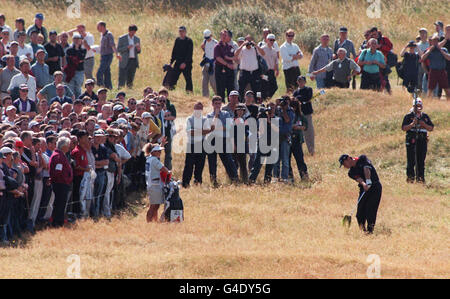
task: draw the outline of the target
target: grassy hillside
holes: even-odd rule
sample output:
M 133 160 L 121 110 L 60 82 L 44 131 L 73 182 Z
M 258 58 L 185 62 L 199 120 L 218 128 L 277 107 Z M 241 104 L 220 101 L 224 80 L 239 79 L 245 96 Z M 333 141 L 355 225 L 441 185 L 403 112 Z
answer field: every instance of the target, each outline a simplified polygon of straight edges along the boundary
M 185 203 L 186 222 L 180 225 L 145 223 L 144 198 L 141 204 L 135 204 L 137 216 L 126 214 L 109 222 L 84 221 L 71 228 L 39 232 L 17 248 L 1 249 L 0 254 L 0 277 L 32 277 L 65 278 L 68 265 L 67 256 L 78 254 L 81 260 L 81 277 L 86 278 L 249 278 L 344 278 L 365 278 L 370 253 L 380 255 L 382 278 L 415 277 L 441 278 L 450 276 L 448 241 L 450 216 L 450 107 L 447 101 L 424 100 L 425 109 L 437 127 L 431 135 L 426 170 L 427 185 L 406 185 L 406 153 L 401 123 L 404 114 L 411 108 L 411 98 L 397 86 L 392 96 L 370 92 L 333 90 L 314 102 L 317 156 L 305 156 L 312 180 L 308 183 L 258 185 L 250 187 L 228 185 L 223 167 L 219 165 L 219 176 L 224 186 L 211 190 L 206 167 L 203 186 L 182 190 L 181 195 Z M 109 10 L 102 15 L 95 11 L 85 15 L 87 28 L 95 35 L 95 21 L 105 19 L 114 35 L 125 33 L 129 23 L 137 23 L 143 43 L 142 66 L 138 73 L 136 89 L 127 93 L 138 96 L 146 85 L 157 87 L 162 80 L 161 65 L 168 61 L 172 44 L 179 24 L 187 25 L 196 46 L 194 61 L 200 62 L 201 53 L 198 47 L 203 29 L 212 26 L 218 12 L 193 6 L 180 13 L 143 8 L 138 14 L 129 15 L 123 11 Z M 363 28 L 376 24 L 391 35 L 398 51 L 401 44 L 415 36 L 416 27 L 424 26 L 432 30 L 433 21 L 448 15 L 448 7 L 443 7 L 441 1 L 385 1 L 392 9 L 385 12 L 388 17 L 380 20 L 368 19 L 361 13 L 368 4 L 364 1 L 302 2 L 274 1 L 276 7 L 272 13 L 280 20 L 300 14 L 327 23 L 345 24 L 351 31 L 350 36 L 358 45 Z M 342 216 L 350 212 L 357 199 L 357 186 L 338 165 L 337 158 L 344 152 L 353 155 L 364 153 L 372 159 L 383 183 L 383 194 L 374 236 L 365 236 L 359 233 L 354 220 L 350 231 L 345 231 L 341 224 Z M 179 112 L 180 121 L 190 113 L 192 104 L 200 99 L 209 107 L 208 99 L 199 98 L 201 77 L 199 67 L 194 67 L 195 96 L 186 96 L 182 90 L 184 83 L 171 96 Z M 63 19 L 64 12 L 52 8 L 47 14 L 46 27 L 60 30 L 74 27 L 80 20 Z M 2 8 L 9 22 L 20 15 L 31 21 L 35 10 L 25 10 L 30 6 L 8 4 Z M 174 174 L 180 178 L 185 156 L 177 154 L 174 158 Z M 264 9 L 263 1 L 255 1 L 243 8 L 256 11 Z M 239 4 L 231 4 L 229 10 L 233 12 L 240 8 Z M 114 62 L 113 78 L 117 79 L 117 62 Z M 307 56 L 301 63 L 305 69 L 309 60 Z M 333 12 L 336 5 L 342 9 L 340 14 Z

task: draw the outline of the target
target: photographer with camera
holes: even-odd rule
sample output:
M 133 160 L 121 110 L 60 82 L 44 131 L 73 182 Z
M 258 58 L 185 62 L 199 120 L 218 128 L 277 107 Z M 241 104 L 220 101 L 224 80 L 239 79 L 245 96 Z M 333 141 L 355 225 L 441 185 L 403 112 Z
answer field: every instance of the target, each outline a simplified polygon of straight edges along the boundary
M 313 88 L 306 86 L 306 76 L 299 76 L 297 79 L 298 88 L 293 94 L 293 98 L 299 101 L 302 113 L 305 117 L 307 121 L 308 125 L 307 129 L 303 133 L 306 145 L 309 153 L 312 157 L 315 152 L 315 135 L 312 117 L 313 109 L 311 101 L 313 97 Z
M 262 105 L 259 109 L 258 119 L 267 120 L 267 127 L 260 126 L 260 122 L 258 122 L 258 139 L 259 139 L 266 134 L 267 141 L 267 145 L 271 145 L 272 131 L 278 132 L 278 127 L 275 126 L 273 120 L 277 118 L 275 115 L 276 105 L 273 103 L 268 103 L 267 108 Z M 249 181 L 250 184 L 255 183 L 264 162 L 261 160 L 265 157 L 270 156 L 271 152 L 266 153 L 262 153 L 258 142 L 258 147 L 254 162 L 250 172 Z M 273 166 L 274 164 L 265 163 L 264 183 L 269 183 L 271 182 Z
M 408 114 L 404 117 L 402 125 L 402 130 L 406 132 L 407 165 L 407 183 L 413 183 L 415 179 L 419 182 L 425 183 L 424 171 L 428 140 L 428 132 L 433 131 L 434 125 L 428 115 L 422 112 L 423 108 L 423 101 L 419 98 L 413 99 L 413 107 Z
M 291 139 L 292 135 L 292 131 L 295 119 L 295 114 L 290 105 L 290 100 L 289 96 L 284 96 L 278 100 L 279 104 L 276 110 L 276 115 L 280 118 L 279 129 L 279 161 L 275 164 L 274 169 L 274 177 L 279 178 L 281 173 L 281 182 L 288 182 L 289 172 L 289 157 L 291 149 L 292 140 Z M 281 161 L 281 167 L 279 166 Z
M 244 92 L 247 84 L 250 84 L 252 92 L 261 92 L 261 73 L 259 69 L 258 59 L 258 55 L 264 56 L 265 54 L 264 50 L 254 43 L 252 38 L 250 35 L 246 35 L 246 40 L 236 51 L 234 55 L 239 59 L 240 70 L 239 81 L 239 92 L 242 100 L 244 97 Z
M 295 117 L 292 132 L 292 136 L 291 149 L 289 157 L 289 161 L 291 161 L 291 156 L 293 156 L 297 164 L 298 171 L 302 180 L 308 180 L 307 166 L 304 160 L 304 155 L 302 146 L 304 142 L 303 132 L 307 130 L 308 126 L 308 123 L 305 117 L 302 113 L 301 109 L 300 102 L 294 99 L 290 104 L 295 113 Z M 293 170 L 291 162 L 289 162 L 290 173 L 290 177 L 294 178 L 293 177 Z

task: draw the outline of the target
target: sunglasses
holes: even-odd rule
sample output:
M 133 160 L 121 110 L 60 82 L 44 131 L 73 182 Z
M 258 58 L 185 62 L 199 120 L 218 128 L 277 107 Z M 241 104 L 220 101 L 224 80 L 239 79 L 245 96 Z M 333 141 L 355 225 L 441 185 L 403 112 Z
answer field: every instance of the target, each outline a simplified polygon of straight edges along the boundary
M 294 35 L 286 35 L 287 37 L 291 37 L 289 38 L 296 36 Z
M 136 105 L 136 102 L 130 102 L 127 104 L 132 105 Z
M 276 40 L 274 39 L 270 39 L 268 40 L 274 42 Z

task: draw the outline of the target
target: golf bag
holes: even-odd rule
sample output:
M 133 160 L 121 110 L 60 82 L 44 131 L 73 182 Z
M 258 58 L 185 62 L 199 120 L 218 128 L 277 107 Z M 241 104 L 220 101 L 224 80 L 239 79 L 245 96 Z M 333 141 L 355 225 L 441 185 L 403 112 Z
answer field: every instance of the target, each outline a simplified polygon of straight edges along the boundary
M 168 89 L 171 90 L 173 90 L 175 85 L 176 85 L 176 80 L 177 78 L 175 70 L 173 69 L 171 65 L 167 64 L 166 63 L 163 67 L 163 71 L 167 73 L 166 74 L 164 77 L 162 85 Z
M 163 217 L 166 222 L 184 222 L 184 213 L 183 202 L 180 197 L 179 192 L 179 183 L 172 179 L 167 183 L 165 184 L 163 188 L 165 199 L 164 210 Z

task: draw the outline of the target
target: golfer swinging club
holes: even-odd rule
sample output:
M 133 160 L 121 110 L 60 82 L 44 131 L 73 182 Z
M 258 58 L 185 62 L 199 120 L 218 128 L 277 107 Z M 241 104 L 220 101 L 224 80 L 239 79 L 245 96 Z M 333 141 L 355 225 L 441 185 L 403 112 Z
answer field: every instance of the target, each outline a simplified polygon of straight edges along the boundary
M 343 166 L 349 170 L 348 176 L 358 182 L 360 190 L 359 195 L 359 200 L 356 217 L 361 230 L 368 234 L 372 234 L 375 226 L 377 213 L 382 193 L 382 186 L 376 171 L 370 160 L 364 155 L 357 158 L 353 158 L 346 154 L 344 154 L 339 158 L 340 166 Z M 366 221 L 367 223 L 367 229 L 366 226 Z

